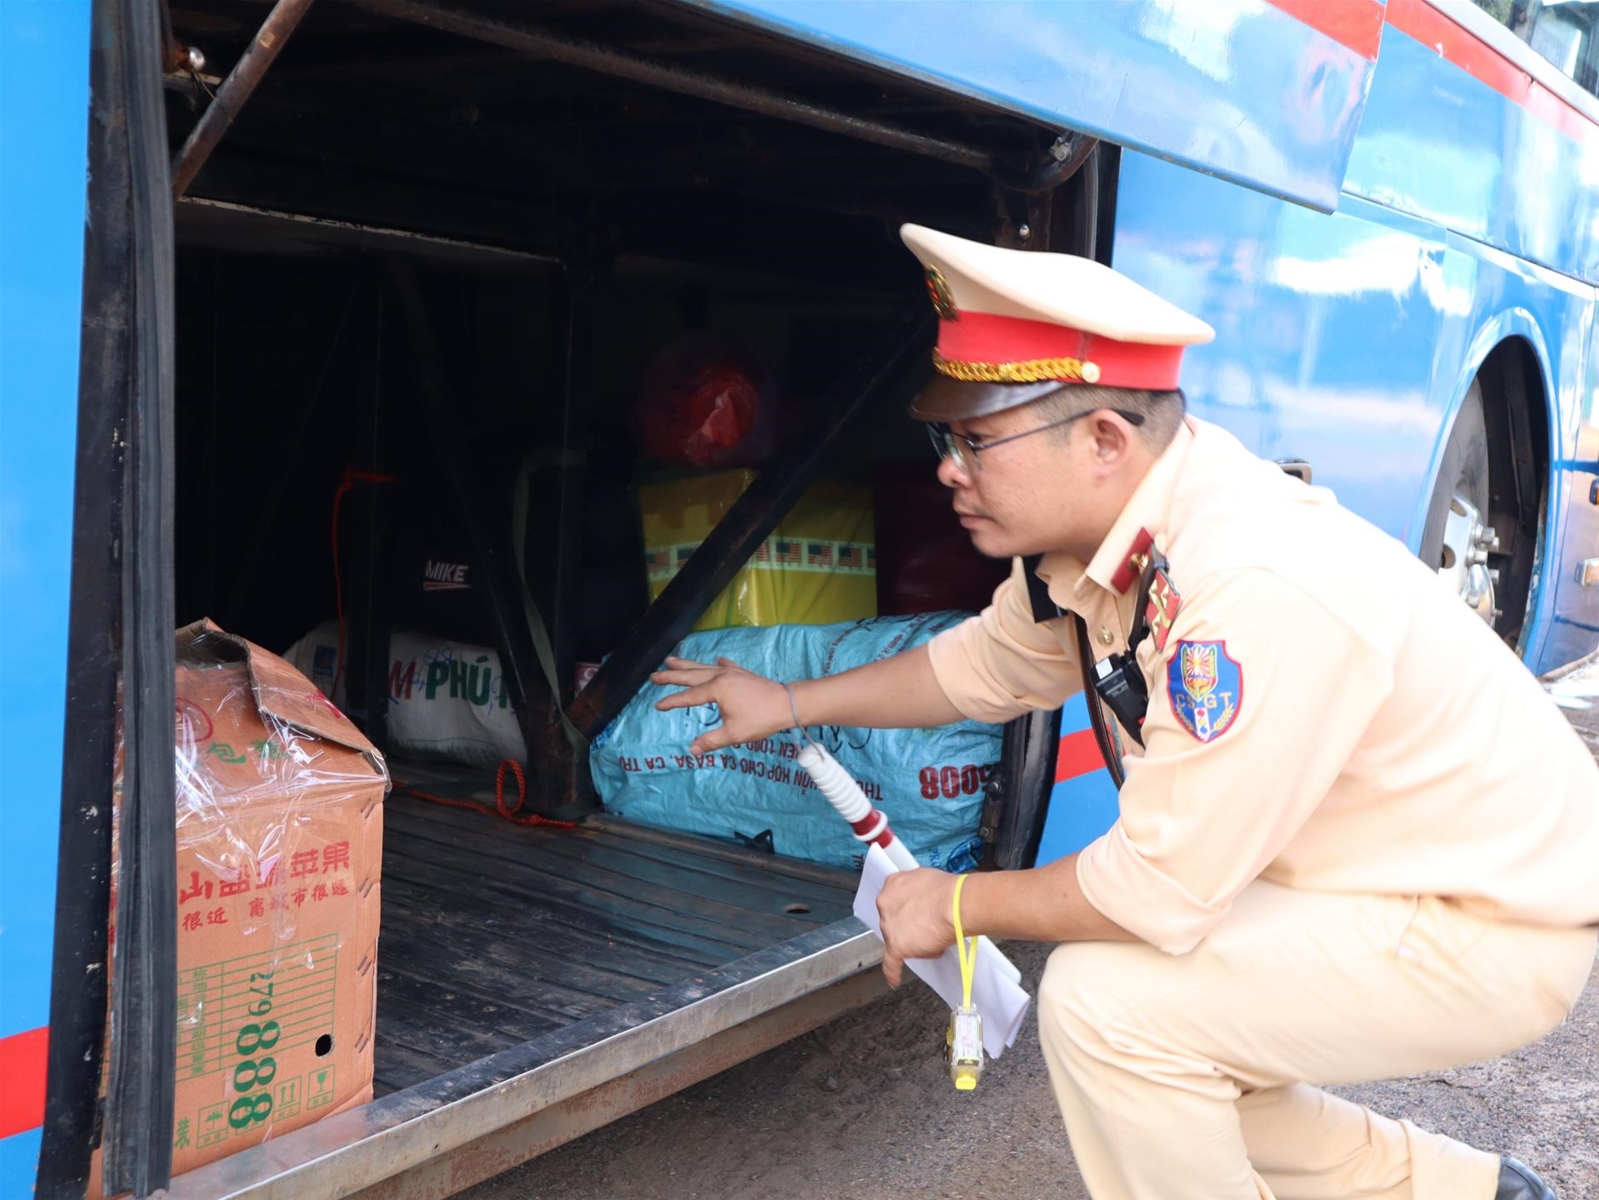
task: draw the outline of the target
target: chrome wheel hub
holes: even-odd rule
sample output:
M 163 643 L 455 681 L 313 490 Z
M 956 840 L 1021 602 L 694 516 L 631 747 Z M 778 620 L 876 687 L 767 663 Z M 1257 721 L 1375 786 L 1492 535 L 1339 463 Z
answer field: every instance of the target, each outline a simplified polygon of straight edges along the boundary
M 1485 524 L 1479 511 L 1469 500 L 1457 493 L 1452 497 L 1444 531 L 1440 577 L 1480 616 L 1491 625 L 1499 615 L 1494 602 L 1499 573 L 1486 565 L 1489 553 L 1498 551 L 1500 544 L 1497 532 Z

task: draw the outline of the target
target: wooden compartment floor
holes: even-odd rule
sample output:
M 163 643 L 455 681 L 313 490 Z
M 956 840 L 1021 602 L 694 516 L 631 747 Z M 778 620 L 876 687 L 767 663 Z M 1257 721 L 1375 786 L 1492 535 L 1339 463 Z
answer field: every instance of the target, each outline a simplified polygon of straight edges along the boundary
M 705 839 L 650 830 L 605 817 L 592 818 L 574 830 L 513 824 L 496 816 L 431 803 L 397 790 L 386 800 L 375 1056 L 376 1094 L 383 1095 L 560 1028 L 848 915 L 857 879 L 852 873 L 786 860 Z M 395 777 L 429 792 L 493 802 L 492 788 L 474 787 L 467 774 L 395 763 Z

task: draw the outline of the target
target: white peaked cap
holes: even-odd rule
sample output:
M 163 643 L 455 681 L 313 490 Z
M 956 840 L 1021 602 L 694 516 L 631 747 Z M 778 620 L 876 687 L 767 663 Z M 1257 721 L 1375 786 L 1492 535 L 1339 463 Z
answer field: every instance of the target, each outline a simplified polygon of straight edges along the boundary
M 1213 328 L 1110 267 L 1080 256 L 999 248 L 908 223 L 901 230 L 902 239 L 923 265 L 931 297 L 940 318 L 935 367 L 941 376 L 912 409 L 912 415 L 928 420 L 953 420 L 1012 407 L 1072 383 L 1153 390 L 1176 389 L 1183 347 L 1213 340 Z

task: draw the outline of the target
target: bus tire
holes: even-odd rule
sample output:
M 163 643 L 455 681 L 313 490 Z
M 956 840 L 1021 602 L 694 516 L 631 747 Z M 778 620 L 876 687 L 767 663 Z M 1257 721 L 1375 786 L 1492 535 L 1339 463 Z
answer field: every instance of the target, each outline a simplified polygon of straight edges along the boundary
M 1423 561 L 1449 581 L 1467 605 L 1492 626 L 1499 616 L 1494 602 L 1498 573 L 1487 566 L 1488 553 L 1498 550 L 1498 537 L 1489 521 L 1490 461 L 1485 409 L 1480 381 L 1473 380 L 1457 413 L 1440 465 L 1429 507 L 1420 550 Z

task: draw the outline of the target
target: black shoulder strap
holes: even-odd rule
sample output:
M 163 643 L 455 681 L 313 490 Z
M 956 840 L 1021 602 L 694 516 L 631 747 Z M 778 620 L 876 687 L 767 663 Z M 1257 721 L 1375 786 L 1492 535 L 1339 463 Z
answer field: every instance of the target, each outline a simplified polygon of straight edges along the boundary
M 1021 558 L 1026 578 L 1031 609 L 1036 624 L 1063 616 L 1065 612 L 1050 597 L 1047 585 L 1037 574 L 1037 568 L 1043 556 L 1039 554 Z
M 1125 778 L 1123 768 L 1104 711 L 1103 701 L 1098 689 L 1093 651 L 1086 623 L 1081 616 L 1073 614 L 1073 623 L 1082 675 L 1082 689 L 1095 741 L 1103 762 L 1117 790 L 1121 789 Z
M 1168 570 L 1165 559 L 1151 549 L 1135 598 L 1133 626 L 1126 651 L 1099 662 L 1095 660 L 1086 622 L 1078 615 L 1074 621 L 1085 698 L 1096 743 L 1118 791 L 1126 779 L 1104 711 L 1106 705 L 1112 707 L 1124 731 L 1139 745 L 1143 746 L 1142 727 L 1148 704 L 1147 687 L 1136 659 L 1137 648 L 1150 633 L 1147 617 L 1148 598 L 1156 573 Z

